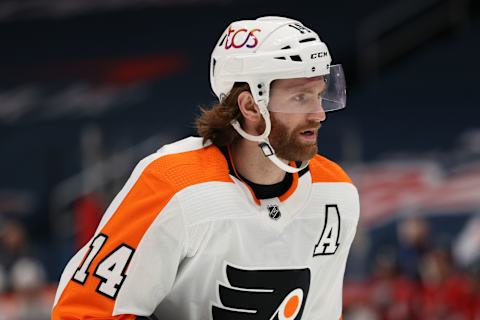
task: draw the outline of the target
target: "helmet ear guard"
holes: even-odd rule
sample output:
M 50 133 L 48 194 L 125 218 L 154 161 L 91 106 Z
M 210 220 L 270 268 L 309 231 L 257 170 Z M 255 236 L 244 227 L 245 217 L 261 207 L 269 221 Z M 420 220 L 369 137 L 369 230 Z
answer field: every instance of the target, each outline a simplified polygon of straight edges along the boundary
M 306 78 L 326 75 L 330 73 L 331 58 L 327 47 L 320 39 L 316 33 L 295 20 L 282 17 L 264 17 L 254 20 L 244 20 L 231 23 L 222 35 L 216 45 L 211 56 L 210 79 L 212 89 L 219 99 L 230 92 L 236 82 L 244 82 L 248 83 L 253 97 L 258 106 L 265 121 L 265 129 L 263 133 L 257 136 L 249 134 L 242 129 L 238 121 L 232 121 L 232 125 L 239 134 L 245 139 L 259 143 L 260 148 L 266 157 L 281 169 L 288 172 L 298 172 L 308 165 L 308 160 L 299 168 L 289 166 L 276 157 L 274 149 L 271 145 L 268 138 L 271 128 L 269 109 L 270 86 L 273 81 L 279 79 Z M 342 90 L 337 88 L 336 92 L 342 93 Z

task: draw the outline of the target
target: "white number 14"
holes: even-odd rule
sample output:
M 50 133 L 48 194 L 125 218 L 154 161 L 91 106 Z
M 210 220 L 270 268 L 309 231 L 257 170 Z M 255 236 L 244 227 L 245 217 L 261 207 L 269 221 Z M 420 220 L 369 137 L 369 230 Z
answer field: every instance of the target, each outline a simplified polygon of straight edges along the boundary
M 115 299 L 118 292 L 126 277 L 125 272 L 127 266 L 133 254 L 134 249 L 124 244 L 122 244 L 113 250 L 104 258 L 99 262 L 93 275 L 101 279 L 96 291 L 110 298 Z M 92 262 L 104 245 L 108 238 L 105 234 L 98 234 L 93 240 L 90 246 L 89 252 L 78 269 L 76 271 L 72 279 L 74 281 L 81 284 L 85 283 L 89 274 L 88 271 Z

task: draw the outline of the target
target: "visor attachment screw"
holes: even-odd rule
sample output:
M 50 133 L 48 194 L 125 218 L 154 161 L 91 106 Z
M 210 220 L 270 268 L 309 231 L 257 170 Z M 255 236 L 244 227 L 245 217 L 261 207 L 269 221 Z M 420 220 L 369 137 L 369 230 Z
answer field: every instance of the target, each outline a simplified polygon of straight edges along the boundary
M 257 86 L 257 87 L 259 90 L 259 96 L 262 96 L 263 95 L 263 91 L 261 89 L 263 88 L 263 84 L 261 83 L 260 82 Z

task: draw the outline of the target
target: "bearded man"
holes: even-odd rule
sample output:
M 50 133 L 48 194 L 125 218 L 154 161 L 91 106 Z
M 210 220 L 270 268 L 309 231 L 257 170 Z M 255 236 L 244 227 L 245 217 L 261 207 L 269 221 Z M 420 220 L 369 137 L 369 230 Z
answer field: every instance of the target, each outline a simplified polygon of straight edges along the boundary
M 317 136 L 327 112 L 344 108 L 346 99 L 344 75 L 340 65 L 332 65 L 328 49 L 316 33 L 296 20 L 280 17 L 264 17 L 255 19 L 232 22 L 221 36 L 212 53 L 210 75 L 212 88 L 220 102 L 203 110 L 196 122 L 200 137 L 191 137 L 165 146 L 139 163 L 124 187 L 107 210 L 92 240 L 72 258 L 61 277 L 51 319 L 175 319 L 179 320 L 276 319 L 341 319 L 343 277 L 348 253 L 354 237 L 359 216 L 358 193 L 347 174 L 335 163 L 317 154 Z

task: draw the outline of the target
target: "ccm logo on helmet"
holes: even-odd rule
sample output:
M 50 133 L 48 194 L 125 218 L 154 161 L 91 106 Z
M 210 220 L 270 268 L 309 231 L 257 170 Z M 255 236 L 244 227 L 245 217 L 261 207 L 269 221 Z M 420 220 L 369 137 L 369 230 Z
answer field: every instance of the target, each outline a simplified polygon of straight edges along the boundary
M 255 48 L 258 44 L 258 40 L 254 33 L 261 32 L 261 29 L 256 28 L 249 30 L 242 28 L 236 30 L 230 27 L 228 30 L 227 36 L 225 44 L 225 49 L 229 49 L 232 47 L 237 49 L 245 46 L 248 48 Z
M 328 52 L 319 52 L 311 54 L 311 59 L 321 58 L 324 57 L 328 56 Z

